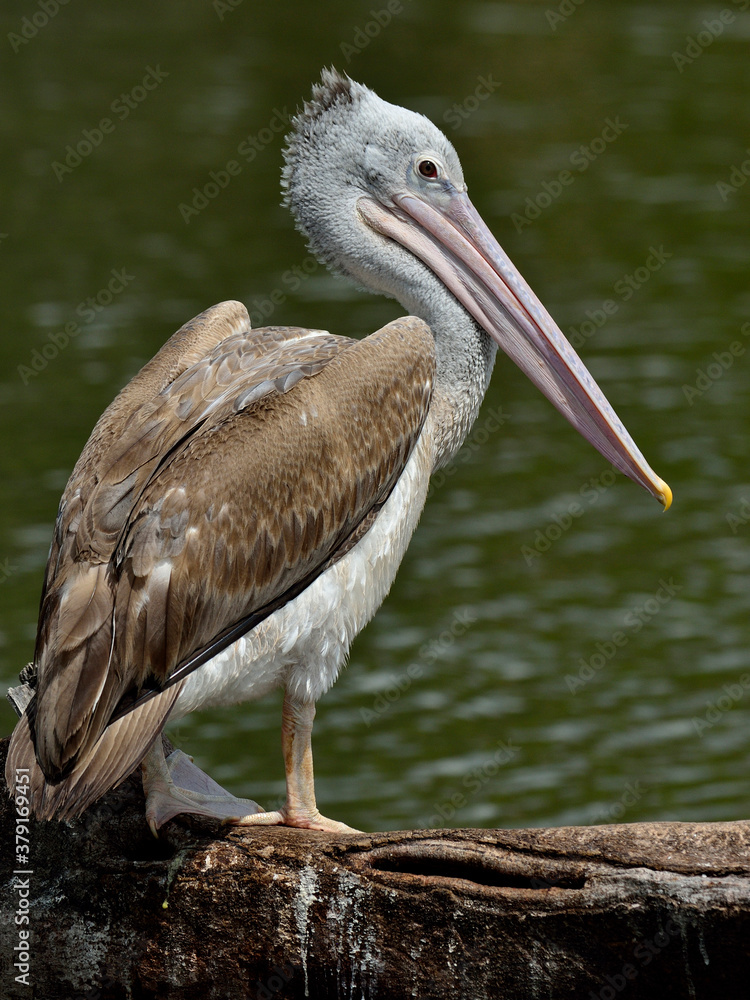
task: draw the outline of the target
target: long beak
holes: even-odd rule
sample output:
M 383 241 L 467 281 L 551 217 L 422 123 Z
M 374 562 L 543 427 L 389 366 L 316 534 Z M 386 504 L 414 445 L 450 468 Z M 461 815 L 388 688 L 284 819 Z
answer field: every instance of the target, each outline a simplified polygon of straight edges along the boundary
M 566 418 L 611 464 L 650 492 L 668 509 L 673 499 L 669 486 L 654 473 L 602 392 L 562 332 L 494 238 L 465 193 L 453 192 L 439 209 L 411 194 L 396 195 L 394 208 L 387 208 L 370 198 L 362 197 L 357 204 L 366 222 L 377 231 L 403 245 L 433 271 L 471 315 Z

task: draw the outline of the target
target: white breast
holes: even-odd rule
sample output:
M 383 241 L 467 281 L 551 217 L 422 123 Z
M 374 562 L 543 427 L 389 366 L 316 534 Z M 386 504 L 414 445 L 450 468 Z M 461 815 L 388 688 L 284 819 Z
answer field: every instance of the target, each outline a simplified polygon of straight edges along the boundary
M 389 590 L 422 511 L 433 466 L 433 435 L 429 419 L 401 476 L 369 532 L 344 556 L 319 577 L 301 594 L 189 676 L 170 717 L 175 720 L 199 708 L 257 699 L 282 684 L 293 697 L 315 701 L 335 682 L 353 640 L 378 609 Z

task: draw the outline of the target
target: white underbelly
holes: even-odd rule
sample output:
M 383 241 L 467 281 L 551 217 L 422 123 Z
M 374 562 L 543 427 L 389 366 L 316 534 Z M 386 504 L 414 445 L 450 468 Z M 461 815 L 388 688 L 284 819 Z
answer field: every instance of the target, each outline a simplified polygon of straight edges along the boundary
M 433 462 L 432 437 L 426 426 L 396 486 L 370 529 L 346 555 L 319 576 L 305 591 L 187 677 L 170 719 L 180 718 L 199 708 L 257 699 L 281 685 L 295 698 L 316 701 L 335 681 L 345 661 L 353 639 L 370 620 L 388 593 L 423 509 Z

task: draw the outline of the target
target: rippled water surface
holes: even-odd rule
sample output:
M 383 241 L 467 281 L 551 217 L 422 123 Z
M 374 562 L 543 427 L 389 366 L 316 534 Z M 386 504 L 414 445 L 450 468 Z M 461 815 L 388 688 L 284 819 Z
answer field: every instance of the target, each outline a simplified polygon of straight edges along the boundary
M 237 297 L 275 321 L 364 335 L 398 314 L 397 305 L 357 292 L 313 265 L 278 198 L 281 132 L 323 64 L 334 63 L 393 102 L 424 112 L 443 127 L 459 151 L 474 204 L 581 353 L 651 463 L 675 490 L 675 504 L 666 516 L 651 498 L 610 469 L 513 367 L 500 358 L 479 423 L 455 464 L 438 477 L 392 594 L 352 650 L 350 666 L 319 706 L 314 742 L 319 803 L 326 813 L 366 829 L 438 825 L 538 825 L 660 818 L 746 818 L 750 753 L 748 405 L 750 174 L 750 13 L 728 1 L 731 21 L 717 22 L 717 8 L 688 3 L 583 3 L 565 18 L 554 4 L 406 2 L 383 28 L 372 22 L 372 3 L 210 3 L 101 5 L 78 0 L 23 32 L 22 9 L 3 15 L 0 251 L 2 384 L 0 571 L 0 678 L 9 683 L 32 654 L 39 589 L 58 498 L 91 427 L 118 389 L 181 323 L 215 301 Z M 279 697 L 224 712 L 208 711 L 179 723 L 173 737 L 220 781 L 271 806 L 283 792 Z M 241 167 L 205 206 L 192 212 L 195 193 L 234 159 Z M 88 136 L 80 163 L 65 154 Z M 0 707 L 3 732 L 11 730 L 13 715 Z

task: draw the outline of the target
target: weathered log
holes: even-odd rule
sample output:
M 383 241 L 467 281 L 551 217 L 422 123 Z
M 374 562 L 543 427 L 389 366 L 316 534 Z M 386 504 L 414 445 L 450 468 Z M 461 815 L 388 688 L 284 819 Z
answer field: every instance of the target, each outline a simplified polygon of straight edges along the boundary
M 336 836 L 283 829 L 232 830 L 198 818 L 172 821 L 155 841 L 145 824 L 140 783 L 135 775 L 72 824 L 31 823 L 28 865 L 16 851 L 16 806 L 2 790 L 0 812 L 3 901 L 0 911 L 1 998 L 180 998 L 418 998 L 512 1000 L 516 998 L 747 998 L 750 993 L 750 823 L 644 823 L 603 827 L 515 830 L 442 830 Z M 15 979 L 28 964 L 28 986 Z M 3 766 L 8 740 L 0 745 Z

